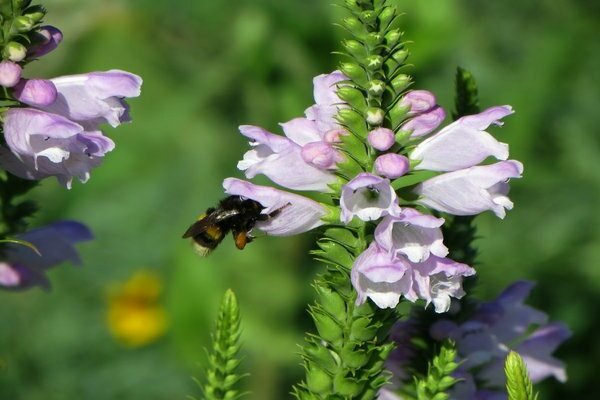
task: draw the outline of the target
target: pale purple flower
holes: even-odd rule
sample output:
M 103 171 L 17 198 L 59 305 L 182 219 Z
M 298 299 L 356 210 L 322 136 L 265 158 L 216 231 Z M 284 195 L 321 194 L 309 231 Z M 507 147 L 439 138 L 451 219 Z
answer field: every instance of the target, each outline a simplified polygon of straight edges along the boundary
M 419 144 L 410 154 L 410 158 L 419 162 L 414 168 L 418 170 L 447 171 L 454 171 L 474 166 L 491 156 L 501 160 L 507 160 L 509 153 L 507 144 L 499 142 L 485 130 L 492 124 L 501 125 L 500 119 L 513 113 L 511 106 L 499 106 L 490 108 L 479 114 L 464 117 L 459 119 Z
M 321 204 L 308 198 L 266 186 L 255 185 L 249 182 L 233 178 L 226 178 L 222 184 L 227 194 L 241 196 L 259 202 L 265 209 L 261 212 L 266 215 L 273 214 L 268 220 L 256 222 L 255 227 L 269 235 L 276 236 L 290 236 L 308 231 L 324 224 L 322 218 L 328 215 L 328 210 Z
M 48 106 L 38 107 L 45 111 L 64 116 L 76 122 L 82 123 L 90 130 L 96 130 L 98 125 L 105 122 L 116 128 L 121 122 L 130 122 L 129 108 L 124 98 L 136 97 L 140 95 L 142 80 L 139 76 L 125 71 L 115 70 L 101 72 L 94 72 L 83 74 L 59 77 L 51 80 L 57 89 L 58 95 L 56 101 Z
M 409 292 L 412 284 L 411 267 L 409 261 L 402 258 L 398 258 L 373 242 L 366 250 L 357 257 L 352 267 L 351 274 L 351 280 L 354 287 L 357 292 L 356 304 L 362 304 L 369 298 L 380 308 L 395 308 L 399 302 L 401 296 Z
M 460 325 L 444 320 L 436 322 L 431 329 L 432 336 L 437 340 L 451 339 L 456 342 L 462 369 L 466 371 L 474 370 L 478 379 L 484 381 L 487 389 L 503 388 L 505 380 L 503 369 L 506 356 L 511 349 L 515 350 L 523 357 L 532 381 L 535 383 L 552 376 L 563 383 L 566 379 L 564 363 L 552 356 L 557 347 L 571 335 L 567 327 L 559 323 L 547 323 L 547 317 L 543 312 L 522 304 L 533 287 L 533 282 L 519 281 L 510 286 L 494 301 L 480 305 L 471 318 Z M 531 328 L 537 326 L 537 329 L 531 332 Z
M 426 301 L 426 306 L 433 302 L 435 312 L 440 313 L 446 312 L 450 309 L 451 298 L 455 298 L 460 299 L 465 293 L 462 288 L 462 282 L 464 277 L 475 275 L 475 270 L 467 265 L 445 258 L 430 255 L 423 263 L 412 263 L 412 287 L 409 293 L 405 295 L 407 299 L 414 301 L 418 298 Z
M 377 174 L 384 177 L 391 179 L 396 179 L 404 175 L 409 171 L 410 167 L 410 162 L 408 158 L 404 156 L 394 153 L 389 153 L 378 156 L 374 164 L 374 169 Z
M 0 86 L 7 87 L 7 88 L 14 87 L 18 83 L 21 78 L 22 69 L 21 66 L 14 62 L 5 60 L 0 62 Z
M 412 138 L 424 136 L 437 129 L 446 117 L 446 113 L 442 107 L 437 106 L 426 112 L 418 115 L 411 118 L 401 126 L 401 131 L 406 132 L 410 132 L 410 137 Z
M 114 142 L 97 131 L 85 131 L 82 126 L 61 116 L 29 108 L 7 110 L 4 117 L 4 135 L 11 152 L 0 148 L 0 166 L 17 176 L 28 179 L 40 179 L 50 176 L 55 176 L 66 187 L 70 188 L 73 178 L 77 177 L 80 181 L 85 182 L 89 179 L 91 169 L 99 165 L 104 155 L 114 148 Z
M 39 28 L 36 36 L 33 39 L 37 41 L 28 49 L 28 56 L 35 58 L 40 57 L 54 50 L 59 44 L 63 38 L 62 32 L 54 26 L 43 26 Z
M 11 243 L 1 243 L 0 277 L 0 288 L 11 290 L 21 290 L 36 286 L 49 287 L 49 282 L 46 276 L 46 270 L 63 262 L 68 261 L 74 264 L 79 264 L 80 260 L 74 244 L 83 241 L 91 240 L 93 236 L 87 227 L 80 223 L 72 221 L 63 221 L 29 231 L 16 238 L 30 243 L 36 247 L 41 256 L 28 247 L 23 245 Z
M 414 209 L 404 207 L 398 216 L 387 216 L 380 222 L 375 231 L 375 239 L 380 246 L 388 251 L 392 252 L 397 256 L 404 255 L 412 262 L 417 263 L 425 261 L 432 254 L 438 257 L 445 257 L 448 253 L 448 249 L 443 243 L 443 237 L 440 227 L 444 224 L 444 219 L 420 213 Z
M 33 107 L 43 107 L 51 105 L 57 98 L 57 91 L 52 81 L 40 79 L 23 79 L 14 87 L 13 91 L 14 97 L 21 102 Z
M 380 127 L 373 130 L 369 133 L 367 138 L 370 145 L 374 148 L 380 151 L 386 151 L 390 149 L 394 145 L 395 141 L 395 133 L 391 130 L 387 128 Z
M 318 76 L 313 79 L 314 91 L 314 99 L 316 104 L 308 108 L 305 112 L 306 117 L 310 120 L 315 121 L 320 131 L 326 131 L 338 128 L 340 127 L 335 118 L 340 108 L 347 107 L 336 94 L 338 84 L 349 79 L 341 71 L 335 71 L 329 74 L 323 74 Z
M 427 180 L 416 187 L 415 192 L 420 195 L 419 203 L 439 211 L 445 212 L 456 215 L 475 215 L 490 209 L 500 218 L 504 218 L 506 213 L 505 209 L 512 209 L 513 204 L 507 196 L 509 188 L 507 181 L 512 178 L 520 178 L 524 168 L 520 162 L 513 160 L 508 160 L 489 165 L 473 167 L 443 174 Z
M 431 92 L 424 90 L 413 90 L 408 92 L 401 98 L 400 102 L 401 106 L 408 108 L 408 115 L 411 116 L 418 114 L 424 113 L 430 110 L 436 106 L 436 100 L 435 96 Z
M 397 196 L 388 179 L 367 173 L 361 173 L 341 188 L 342 189 L 340 201 L 341 217 L 342 222 L 348 224 L 355 216 L 364 221 L 376 220 L 387 215 L 398 215 L 400 211 Z
M 334 148 L 333 145 L 324 141 L 315 142 L 309 143 L 302 147 L 301 152 L 302 157 L 305 162 L 321 169 L 327 169 L 331 170 L 336 168 L 337 163 L 343 160 L 343 158 L 339 152 L 339 151 Z
M 237 167 L 245 172 L 246 178 L 252 178 L 259 174 L 263 174 L 279 185 L 294 190 L 312 190 L 325 192 L 330 191 L 329 186 L 337 180 L 334 174 L 306 162 L 302 153 L 302 147 L 288 138 L 273 134 L 259 127 L 244 125 L 240 127 L 240 132 L 251 140 L 252 149 L 245 153 L 243 159 L 239 161 Z

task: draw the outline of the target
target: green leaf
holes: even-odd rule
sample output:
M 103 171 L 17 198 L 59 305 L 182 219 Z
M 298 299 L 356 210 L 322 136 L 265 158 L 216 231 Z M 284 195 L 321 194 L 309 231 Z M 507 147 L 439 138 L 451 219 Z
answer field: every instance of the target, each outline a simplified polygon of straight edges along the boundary
M 391 186 L 396 190 L 411 186 L 416 185 L 424 181 L 434 177 L 438 174 L 433 171 L 428 171 L 422 170 L 424 171 L 414 171 L 409 174 L 395 180 L 391 182 Z

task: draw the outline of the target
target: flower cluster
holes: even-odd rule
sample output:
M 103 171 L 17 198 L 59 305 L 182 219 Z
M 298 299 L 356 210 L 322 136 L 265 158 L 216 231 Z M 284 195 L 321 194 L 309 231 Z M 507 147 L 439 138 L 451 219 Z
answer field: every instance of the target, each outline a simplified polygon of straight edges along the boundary
M 129 72 L 114 70 L 59 77 L 51 80 L 22 78 L 22 65 L 55 49 L 63 38 L 57 27 L 43 26 L 35 30 L 37 41 L 26 51 L 22 51 L 18 57 L 7 53 L 7 58 L 0 62 L 0 84 L 22 106 L 9 109 L 3 114 L 5 146 L 0 146 L 0 167 L 21 178 L 36 180 L 54 176 L 64 185 L 70 189 L 74 177 L 85 183 L 89 178 L 91 169 L 99 165 L 105 154 L 114 148 L 114 142 L 102 134 L 100 125 L 106 123 L 113 127 L 130 120 L 129 109 L 124 99 L 139 96 L 142 82 L 140 77 Z
M 49 282 L 46 276 L 46 271 L 50 268 L 60 264 L 65 261 L 69 261 L 74 264 L 79 264 L 80 260 L 74 244 L 83 241 L 87 241 L 93 238 L 91 233 L 87 227 L 80 223 L 72 221 L 63 221 L 32 230 L 17 236 L 18 240 L 29 243 L 35 248 L 37 252 L 28 246 L 15 243 L 4 243 L 0 249 L 1 258 L 0 265 L 0 288 L 10 290 L 21 290 L 30 288 L 34 286 L 49 287 Z
M 343 143 L 351 134 L 338 114 L 351 107 L 338 96 L 338 91 L 351 87 L 348 78 L 339 71 L 314 78 L 314 95 L 316 104 L 307 109 L 304 117 L 281 124 L 285 136 L 276 135 L 256 126 L 241 126 L 240 132 L 251 140 L 252 150 L 248 151 L 237 165 L 250 178 L 262 173 L 278 185 L 291 190 L 332 193 L 340 186 L 339 207 L 321 204 L 302 196 L 230 178 L 224 184 L 226 193 L 254 199 L 266 207 L 265 214 L 282 207 L 282 212 L 267 221 L 256 224 L 258 228 L 271 235 L 292 235 L 326 223 L 352 225 L 354 219 L 376 223 L 372 240 L 366 250 L 355 259 L 351 274 L 352 282 L 358 294 L 357 303 L 363 303 L 368 297 L 381 308 L 395 307 L 402 297 L 413 302 L 420 299 L 433 304 L 437 312 L 448 311 L 451 297 L 460 298 L 463 294 L 461 278 L 475 274 L 474 268 L 447 258 L 448 250 L 444 244 L 441 229 L 445 219 L 431 215 L 427 208 L 456 215 L 474 215 L 490 209 L 501 219 L 512 204 L 507 196 L 509 179 L 521 177 L 522 165 L 518 161 L 508 160 L 508 146 L 497 141 L 485 130 L 491 125 L 502 125 L 501 119 L 512 113 L 510 106 L 492 107 L 479 114 L 464 117 L 432 134 L 444 119 L 445 113 L 430 92 L 419 90 L 409 91 L 400 100 L 397 107 L 403 116 L 396 131 L 378 125 L 368 132 L 364 145 L 370 155 L 369 168 L 347 179 L 339 167 L 354 156 L 344 151 Z M 399 191 L 395 187 L 403 187 L 403 179 L 423 170 L 436 175 Z M 493 164 L 479 165 L 490 157 L 501 160 Z
M 570 332 L 564 324 L 553 322 L 549 323 L 545 313 L 524 304 L 525 300 L 534 286 L 532 282 L 518 281 L 509 286 L 493 301 L 479 304 L 467 320 L 461 323 L 457 323 L 448 319 L 437 320 L 429 329 L 430 338 L 438 342 L 450 339 L 455 342 L 458 353 L 459 368 L 454 375 L 462 381 L 458 382 L 449 394 L 451 399 L 458 400 L 492 399 L 496 400 L 507 399 L 503 389 L 505 384 L 504 365 L 505 358 L 511 350 L 517 351 L 524 359 L 530 376 L 534 383 L 552 376 L 562 382 L 566 381 L 565 365 L 551 354 L 570 336 Z M 393 329 L 392 337 L 398 345 L 388 361 L 389 367 L 394 374 L 394 387 L 401 390 L 403 383 L 408 383 L 406 374 L 416 353 L 411 344 L 410 336 L 419 330 L 413 327 L 419 324 L 416 320 L 398 322 Z M 383 391 L 379 398 L 400 399 L 389 387 Z

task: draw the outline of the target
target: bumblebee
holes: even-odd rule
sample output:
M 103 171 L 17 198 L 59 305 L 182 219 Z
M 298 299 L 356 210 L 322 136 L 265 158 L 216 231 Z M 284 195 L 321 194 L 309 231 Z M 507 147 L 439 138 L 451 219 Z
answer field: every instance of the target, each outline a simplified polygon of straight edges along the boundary
M 241 250 L 254 239 L 249 233 L 258 221 L 265 221 L 277 214 L 279 209 L 270 214 L 261 214 L 265 207 L 256 201 L 238 196 L 230 196 L 221 200 L 217 207 L 207 209 L 205 213 L 200 216 L 197 221 L 192 224 L 183 235 L 183 238 L 192 238 L 195 249 L 200 256 L 207 256 L 218 246 L 230 230 L 231 230 L 236 247 Z

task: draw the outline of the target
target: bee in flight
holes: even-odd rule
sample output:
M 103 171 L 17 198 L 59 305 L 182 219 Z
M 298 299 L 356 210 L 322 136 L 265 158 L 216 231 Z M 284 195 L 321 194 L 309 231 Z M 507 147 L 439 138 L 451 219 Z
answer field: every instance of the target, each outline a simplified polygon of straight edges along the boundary
M 187 230 L 184 234 L 182 238 L 192 238 L 195 249 L 200 256 L 206 256 L 212 252 L 221 242 L 228 232 L 232 232 L 235 244 L 238 249 L 244 249 L 247 243 L 251 242 L 253 238 L 249 233 L 258 221 L 265 221 L 279 213 L 280 209 L 276 210 L 269 214 L 264 214 L 260 213 L 266 208 L 256 201 L 238 196 L 228 196 L 220 201 L 217 207 L 207 209 Z

